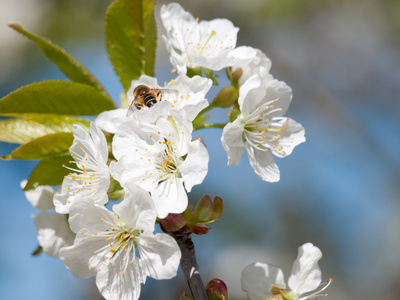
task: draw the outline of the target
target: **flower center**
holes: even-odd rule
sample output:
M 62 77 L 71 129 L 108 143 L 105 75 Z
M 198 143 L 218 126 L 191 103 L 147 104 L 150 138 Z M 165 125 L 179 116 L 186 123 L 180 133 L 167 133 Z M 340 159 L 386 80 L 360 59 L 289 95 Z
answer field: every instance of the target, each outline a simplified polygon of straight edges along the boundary
M 164 180 L 172 175 L 174 175 L 174 177 L 180 177 L 180 173 L 178 169 L 178 166 L 180 162 L 175 153 L 176 148 L 173 147 L 173 142 L 169 140 L 165 140 L 163 143 L 166 147 L 163 149 L 158 161 L 156 165 L 156 168 L 163 173 L 163 176 L 160 176 L 160 181 Z

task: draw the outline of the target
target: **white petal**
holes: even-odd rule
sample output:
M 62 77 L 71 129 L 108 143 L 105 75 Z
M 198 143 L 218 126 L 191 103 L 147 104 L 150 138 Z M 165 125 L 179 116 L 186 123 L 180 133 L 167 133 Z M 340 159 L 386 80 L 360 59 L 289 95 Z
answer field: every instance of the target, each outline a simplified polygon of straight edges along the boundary
M 165 86 L 165 88 L 172 89 L 176 89 L 179 93 L 177 99 L 173 101 L 174 107 L 185 110 L 188 118 L 192 121 L 198 114 L 203 109 L 208 106 L 208 102 L 205 98 L 206 93 L 208 92 L 212 85 L 212 80 L 198 76 L 190 78 L 184 75 L 179 75 L 172 83 L 172 81 Z M 170 102 L 173 102 L 169 99 L 166 99 Z
M 114 227 L 117 223 L 117 217 L 110 211 L 103 206 L 96 204 L 92 197 L 81 197 L 70 207 L 69 214 L 69 221 L 71 229 L 76 233 L 80 232 L 82 228 L 86 228 L 91 232 L 100 232 L 108 230 L 110 227 Z
M 262 85 L 262 78 L 256 73 L 251 76 L 239 89 L 239 96 L 238 101 L 242 115 L 246 116 L 252 113 L 257 108 L 259 103 L 265 95 L 265 89 Z
M 156 218 L 156 212 L 153 200 L 151 198 L 149 193 L 137 185 L 130 183 L 125 186 L 125 197 L 123 201 L 118 204 L 113 205 L 113 211 L 117 213 L 120 219 L 123 220 L 127 227 L 128 228 L 134 228 L 139 229 L 152 233 L 154 230 L 154 226 Z
M 166 217 L 170 213 L 181 213 L 187 208 L 188 202 L 188 198 L 185 190 L 183 186 L 183 178 L 176 178 L 159 183 L 158 186 L 151 192 L 154 200 L 157 212 L 157 217 L 162 219 Z
M 318 263 L 322 256 L 321 251 L 311 243 L 307 243 L 298 248 L 298 255 L 296 259 L 293 264 L 291 276 L 289 278 L 288 283 L 289 287 L 292 291 L 298 295 L 312 291 L 316 289 L 319 285 L 321 281 L 321 272 Z
M 280 174 L 278 166 L 275 163 L 272 154 L 268 151 L 262 151 L 255 149 L 250 145 L 246 142 L 246 147 L 249 159 L 250 164 L 254 170 L 257 175 L 263 180 L 269 182 L 277 182 L 280 178 Z
M 222 144 L 227 154 L 228 160 L 228 166 L 234 166 L 238 165 L 245 149 L 242 136 L 243 132 L 240 123 L 240 115 L 233 123 L 229 123 L 224 127 L 223 132 L 221 139 Z
M 281 108 L 281 109 L 278 115 L 281 116 L 285 114 L 291 102 L 292 98 L 292 89 L 284 81 L 280 81 L 275 79 L 271 80 L 267 78 L 263 78 L 263 85 L 266 89 L 265 99 L 262 101 L 267 102 L 275 99 L 279 99 L 275 104 L 277 108 Z M 270 116 L 273 117 L 273 115 Z
M 43 252 L 48 255 L 55 257 L 58 257 L 59 250 L 63 247 L 72 245 L 75 238 L 75 234 L 71 230 L 68 223 L 67 219 L 64 215 L 42 212 L 35 218 L 34 223 L 36 227 L 38 235 L 38 240 L 40 245 L 43 249 Z
M 272 296 L 271 288 L 271 284 L 278 286 L 280 288 L 285 289 L 286 285 L 284 281 L 284 276 L 282 270 L 272 265 L 265 264 L 257 262 L 248 266 L 242 271 L 241 276 L 241 280 L 242 290 L 246 292 L 250 300 L 261 300 L 266 299 Z
M 75 275 L 80 278 L 88 278 L 96 274 L 96 270 L 89 267 L 89 262 L 90 258 L 94 255 L 94 251 L 96 251 L 104 246 L 104 238 L 98 239 L 89 239 L 85 236 L 78 234 L 72 246 L 64 247 L 60 249 L 59 254 L 60 259 L 63 261 L 67 269 L 69 269 Z
M 159 233 L 153 236 L 149 236 L 141 235 L 138 239 L 138 249 L 140 256 L 140 266 L 148 276 L 157 279 L 169 279 L 176 276 L 178 267 L 179 267 L 181 256 L 181 252 L 177 243 L 171 236 Z
M 95 123 L 103 130 L 110 133 L 116 133 L 119 125 L 128 118 L 126 117 L 127 109 L 126 109 L 120 108 L 122 109 L 117 109 L 109 111 L 101 112 L 96 119 Z
M 259 49 L 255 49 L 251 47 L 246 46 L 236 47 L 230 54 L 236 59 L 232 68 L 233 73 L 236 69 L 241 68 L 242 70 L 242 75 L 239 81 L 239 86 L 243 85 L 245 81 L 253 75 L 257 73 L 272 80 L 272 76 L 269 72 L 271 67 L 271 62 L 269 58 L 261 51 Z
M 38 186 L 38 187 L 28 190 L 24 192 L 26 197 L 31 204 L 33 206 L 38 209 L 43 210 L 45 210 L 54 209 L 53 198 L 56 192 L 51 186 Z M 25 180 L 20 183 L 20 185 L 22 189 L 26 186 L 27 180 Z
M 191 14 L 183 9 L 178 3 L 170 3 L 167 5 L 162 5 L 160 14 L 164 27 L 167 31 L 171 28 L 172 24 L 178 19 L 185 19 L 189 22 L 195 22 L 195 20 Z
M 280 134 L 281 138 L 277 139 L 277 141 L 271 143 L 271 146 L 275 146 L 275 148 L 271 148 L 272 153 L 276 156 L 280 157 L 284 157 L 290 155 L 295 147 L 301 143 L 305 142 L 305 131 L 302 125 L 292 119 L 287 118 L 278 123 L 280 123 L 285 126 L 283 130 Z
M 193 186 L 202 183 L 204 179 L 207 174 L 208 168 L 209 156 L 206 148 L 200 140 L 195 140 L 189 144 L 189 149 L 188 154 L 185 160 L 179 168 L 181 173 L 182 173 L 183 179 L 187 192 L 190 192 Z
M 92 121 L 90 125 L 91 131 L 91 137 L 95 146 L 97 150 L 97 153 L 96 157 L 98 161 L 102 161 L 105 165 L 107 163 L 108 157 L 108 148 L 106 139 L 104 134 L 97 125 L 93 122 Z
M 120 261 L 116 261 L 111 264 L 106 264 L 97 272 L 96 279 L 96 284 L 101 294 L 108 300 L 136 300 L 139 298 L 141 289 L 141 283 L 145 281 L 141 273 L 133 253 L 129 252 L 124 257 L 125 262 Z

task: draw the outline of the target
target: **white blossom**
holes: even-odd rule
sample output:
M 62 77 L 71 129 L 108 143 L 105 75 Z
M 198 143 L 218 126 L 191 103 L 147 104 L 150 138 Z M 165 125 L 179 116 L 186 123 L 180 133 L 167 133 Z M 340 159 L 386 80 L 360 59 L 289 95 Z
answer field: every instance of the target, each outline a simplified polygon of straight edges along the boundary
M 125 197 L 123 201 L 113 206 L 113 212 L 93 201 L 90 196 L 85 196 L 71 206 L 69 221 L 72 229 L 77 235 L 73 245 L 60 249 L 60 257 L 67 268 L 80 278 L 87 278 L 95 275 L 97 287 L 105 299 L 134 300 L 139 299 L 141 283 L 145 283 L 147 276 L 157 279 L 169 279 L 176 275 L 181 255 L 179 247 L 173 238 L 166 234 L 153 234 L 156 218 L 156 213 L 153 202 L 148 192 L 132 184 L 127 184 L 125 188 Z
M 164 86 L 159 85 L 156 78 L 145 75 L 143 75 L 137 80 L 133 80 L 130 88 L 127 94 L 129 104 L 134 100 L 135 96 L 134 89 L 140 85 L 145 85 L 152 89 L 160 89 L 162 94 L 162 98 L 160 102 L 149 108 L 145 106 L 140 110 L 134 110 L 132 116 L 138 123 L 154 123 L 162 116 L 169 115 L 170 110 L 180 110 L 185 112 L 187 118 L 193 121 L 200 111 L 208 106 L 208 102 L 205 97 L 212 85 L 212 80 L 198 76 L 190 78 L 185 75 L 180 75 L 169 82 L 164 82 Z
M 234 166 L 238 164 L 245 149 L 247 150 L 249 161 L 255 172 L 263 181 L 274 182 L 279 181 L 280 175 L 279 170 L 274 161 L 272 154 L 278 157 L 283 157 L 290 155 L 295 146 L 305 141 L 304 132 L 304 128 L 297 122 L 289 118 L 283 117 L 290 104 L 292 96 L 291 88 L 281 81 L 274 79 L 269 75 L 257 73 L 252 76 L 240 87 L 238 100 L 241 113 L 234 122 L 227 124 L 224 128 L 221 140 L 228 157 L 228 166 Z
M 271 68 L 271 61 L 261 50 L 246 46 L 241 46 L 233 50 L 230 54 L 234 59 L 234 63 L 232 66 L 232 72 L 236 71 L 238 68 L 242 68 L 242 75 L 239 80 L 239 86 L 241 86 L 252 76 L 257 73 L 261 74 L 269 79 L 273 79 L 272 75 L 269 73 Z
M 25 191 L 25 195 L 28 200 L 33 206 L 41 211 L 39 215 L 35 217 L 34 222 L 37 232 L 39 244 L 42 248 L 43 253 L 50 256 L 57 257 L 60 249 L 66 246 L 72 245 L 75 235 L 71 230 L 67 219 L 65 216 L 47 211 L 54 211 L 55 208 L 53 202 L 53 197 L 58 193 L 50 186 L 39 186 L 33 189 Z M 21 187 L 24 188 L 27 182 L 26 180 L 21 183 Z
M 130 109 L 129 114 L 127 109 L 123 108 L 103 112 L 96 118 L 96 124 L 103 130 L 114 134 L 118 132 L 118 127 L 123 123 L 132 119 L 139 123 L 155 123 L 161 116 L 168 115 L 171 109 L 175 109 L 185 111 L 187 117 L 193 121 L 200 111 L 208 106 L 208 102 L 205 97 L 212 85 L 212 80 L 198 76 L 190 78 L 184 75 L 180 75 L 169 82 L 164 82 L 163 86 L 158 83 L 156 78 L 145 75 L 142 75 L 138 80 L 133 80 L 130 88 L 127 93 L 127 101 L 130 105 L 135 99 L 134 89 L 140 85 L 145 85 L 152 89 L 168 90 L 169 92 L 164 93 L 160 102 L 150 108 L 144 107 L 140 110 L 134 109 Z
M 236 47 L 237 33 L 239 29 L 233 26 L 232 22 L 226 19 L 216 19 L 209 21 L 200 21 L 194 18 L 190 13 L 186 11 L 177 3 L 172 3 L 161 6 L 161 17 L 166 33 L 163 37 L 167 48 L 170 53 L 170 61 L 177 69 L 179 74 L 186 74 L 188 67 L 196 67 L 201 66 L 213 70 L 220 70 L 231 65 L 234 59 L 229 55 L 230 51 Z
M 170 111 L 171 115 L 157 120 L 156 124 L 138 124 L 134 122 L 126 122 L 119 126 L 119 130 L 115 136 L 112 144 L 114 157 L 118 160 L 110 165 L 112 176 L 124 186 L 131 182 L 135 183 L 150 192 L 155 202 L 158 218 L 164 218 L 170 213 L 181 213 L 186 209 L 188 202 L 186 191 L 190 192 L 193 186 L 201 183 L 207 174 L 209 157 L 205 146 L 198 140 L 192 141 L 192 123 L 184 115 L 184 111 Z
M 250 300 L 254 300 L 275 299 L 270 297 L 283 294 L 286 298 L 277 298 L 277 299 L 298 300 L 315 299 L 320 296 L 328 296 L 321 292 L 329 286 L 332 280 L 321 283 L 321 272 L 318 263 L 322 256 L 321 251 L 311 243 L 307 243 L 298 248 L 298 255 L 293 264 L 291 275 L 288 281 L 289 290 L 286 290 L 286 286 L 282 270 L 272 265 L 258 262 L 248 266 L 242 271 L 241 278 L 242 289 L 246 292 Z
M 110 173 L 107 165 L 108 155 L 108 148 L 105 136 L 100 129 L 96 126 L 94 122 L 91 122 L 91 137 L 80 125 L 74 125 L 74 140 L 70 149 L 70 153 L 74 160 L 69 163 L 76 164 L 76 168 L 66 167 L 75 172 L 65 177 L 62 184 L 61 193 L 54 197 L 54 204 L 58 213 L 66 214 L 74 201 L 79 197 L 83 195 L 92 195 L 94 199 L 100 203 L 104 204 L 108 202 L 107 192 L 110 182 Z

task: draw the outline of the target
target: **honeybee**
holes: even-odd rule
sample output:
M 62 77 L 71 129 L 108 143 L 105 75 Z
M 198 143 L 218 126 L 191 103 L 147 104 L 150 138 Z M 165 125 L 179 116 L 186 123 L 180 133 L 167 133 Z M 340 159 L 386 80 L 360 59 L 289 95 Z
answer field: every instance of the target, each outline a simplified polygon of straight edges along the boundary
M 163 100 L 164 96 L 168 95 L 177 95 L 177 90 L 173 89 L 157 89 L 159 88 L 154 89 L 149 87 L 145 85 L 138 85 L 134 90 L 133 94 L 134 98 L 130 106 L 128 111 L 127 116 L 131 116 L 135 110 L 141 110 L 144 108 L 150 108 L 159 102 Z

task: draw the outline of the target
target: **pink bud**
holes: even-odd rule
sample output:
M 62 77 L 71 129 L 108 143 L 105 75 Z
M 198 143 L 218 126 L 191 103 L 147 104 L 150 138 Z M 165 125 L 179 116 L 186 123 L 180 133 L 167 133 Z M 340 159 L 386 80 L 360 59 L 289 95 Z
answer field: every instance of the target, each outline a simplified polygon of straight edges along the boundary
M 229 298 L 226 284 L 221 280 L 216 278 L 213 278 L 207 285 L 206 289 L 209 300 L 229 300 Z

